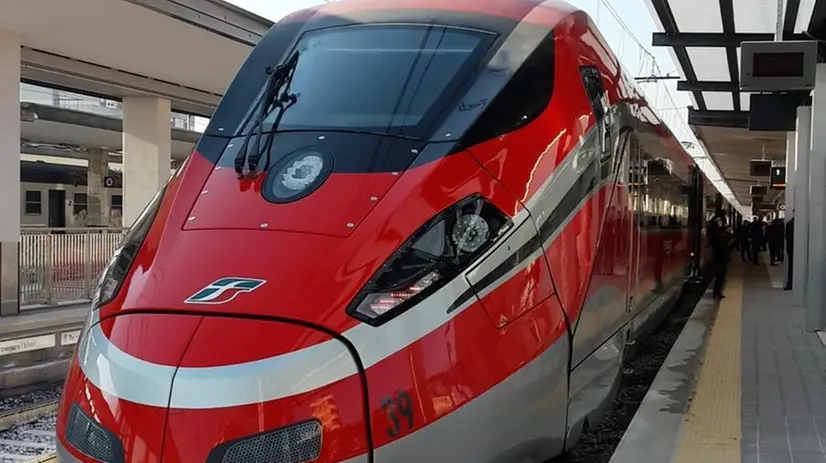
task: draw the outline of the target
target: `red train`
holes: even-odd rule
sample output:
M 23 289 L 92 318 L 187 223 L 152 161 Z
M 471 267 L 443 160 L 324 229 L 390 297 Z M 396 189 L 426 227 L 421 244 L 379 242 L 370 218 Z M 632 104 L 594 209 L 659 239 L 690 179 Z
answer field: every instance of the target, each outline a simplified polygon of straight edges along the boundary
M 612 400 L 628 346 L 666 311 L 690 272 L 700 266 L 701 234 L 708 186 L 687 152 L 657 117 L 586 14 L 562 2 L 534 0 L 349 0 L 295 13 L 273 26 L 242 65 L 194 152 L 136 221 L 105 271 L 71 365 L 58 415 L 58 450 L 60 462 L 268 463 L 331 462 L 539 462 L 569 450 Z

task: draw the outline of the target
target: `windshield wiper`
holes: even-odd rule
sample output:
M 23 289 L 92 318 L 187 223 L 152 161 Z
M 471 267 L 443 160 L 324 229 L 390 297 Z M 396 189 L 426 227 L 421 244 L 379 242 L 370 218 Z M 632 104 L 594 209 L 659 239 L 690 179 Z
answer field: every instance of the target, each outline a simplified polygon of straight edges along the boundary
M 266 85 L 265 93 L 257 106 L 253 125 L 250 129 L 235 159 L 235 170 L 240 180 L 245 177 L 243 172 L 244 162 L 248 158 L 249 178 L 257 177 L 257 169 L 260 159 L 264 153 L 268 154 L 272 146 L 277 128 L 285 111 L 297 102 L 297 95 L 290 93 L 290 86 L 298 60 L 299 52 L 295 51 L 288 61 L 278 66 L 274 69 L 268 65 L 266 71 L 269 75 Z M 265 139 L 262 147 L 261 140 L 264 130 L 264 122 L 268 116 L 277 110 L 279 111 Z M 255 139 L 255 147 L 252 153 L 248 153 L 253 135 Z M 269 155 L 266 162 L 269 164 Z

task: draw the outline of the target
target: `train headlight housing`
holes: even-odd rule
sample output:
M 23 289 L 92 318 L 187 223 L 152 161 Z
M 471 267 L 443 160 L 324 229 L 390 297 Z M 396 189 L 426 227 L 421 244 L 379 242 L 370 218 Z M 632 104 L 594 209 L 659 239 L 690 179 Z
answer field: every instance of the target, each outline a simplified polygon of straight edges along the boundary
M 133 263 L 136 256 L 155 219 L 166 188 L 164 187 L 152 199 L 127 232 L 110 260 L 101 273 L 92 300 L 92 309 L 95 310 L 112 301 L 116 296 Z
M 473 195 L 453 205 L 433 218 L 420 228 L 393 254 L 367 283 L 346 310 L 349 315 L 373 326 L 378 326 L 403 313 L 462 273 L 467 267 L 491 247 L 512 225 L 510 219 L 480 195 Z
M 262 188 L 265 199 L 274 203 L 286 203 L 295 201 L 309 195 L 320 187 L 332 172 L 333 164 L 333 157 L 329 154 L 314 150 L 300 150 L 287 156 L 283 159 L 270 170 Z

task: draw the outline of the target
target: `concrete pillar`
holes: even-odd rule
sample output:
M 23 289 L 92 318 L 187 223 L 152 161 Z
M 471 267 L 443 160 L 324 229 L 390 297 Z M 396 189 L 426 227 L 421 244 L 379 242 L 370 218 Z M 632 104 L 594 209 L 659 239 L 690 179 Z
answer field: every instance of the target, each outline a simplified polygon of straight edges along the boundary
M 171 149 L 171 105 L 169 100 L 151 97 L 125 97 L 123 101 L 123 227 L 130 227 L 158 190 L 165 185 L 170 175 Z
M 0 31 L 0 214 L 4 217 L 0 221 L 0 316 L 19 312 L 19 254 L 21 202 L 20 197 L 20 57 L 20 39 L 16 35 Z
M 796 143 L 795 132 L 787 132 L 786 155 L 786 173 L 785 178 L 786 188 L 784 192 L 784 197 L 785 211 L 781 214 L 784 219 L 785 225 L 793 217 L 795 193 L 794 185 L 796 164 Z M 788 280 L 788 268 L 790 259 L 786 256 L 783 261 L 783 268 L 786 285 L 791 284 Z
M 88 155 L 87 206 L 87 226 L 92 227 L 101 227 L 108 226 L 111 206 L 107 188 L 104 183 L 109 171 L 108 161 L 109 154 L 106 150 L 100 149 L 90 149 Z
M 826 64 L 817 64 L 816 85 L 812 97 L 812 109 L 811 140 L 809 157 L 808 252 L 808 267 L 805 304 L 806 310 L 805 329 L 810 331 L 823 330 L 826 319 L 826 309 L 823 305 L 824 301 L 824 284 L 826 284 L 826 275 L 824 267 L 826 263 L 826 207 L 826 139 L 826 82 Z
M 811 106 L 802 106 L 797 109 L 797 128 L 795 136 L 796 151 L 796 163 L 794 185 L 795 192 L 794 197 L 795 201 L 792 212 L 795 218 L 794 238 L 793 305 L 797 307 L 804 307 L 807 282 L 808 260 L 809 200 L 809 163 L 811 124 Z

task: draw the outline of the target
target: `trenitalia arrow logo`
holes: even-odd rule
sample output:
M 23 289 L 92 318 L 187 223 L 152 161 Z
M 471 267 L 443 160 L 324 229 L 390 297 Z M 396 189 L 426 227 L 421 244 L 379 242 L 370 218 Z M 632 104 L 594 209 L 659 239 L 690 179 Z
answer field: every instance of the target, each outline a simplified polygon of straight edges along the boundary
M 211 283 L 198 291 L 183 302 L 187 304 L 222 304 L 232 301 L 239 293 L 248 293 L 253 291 L 265 284 L 266 280 L 232 277 L 225 277 Z

